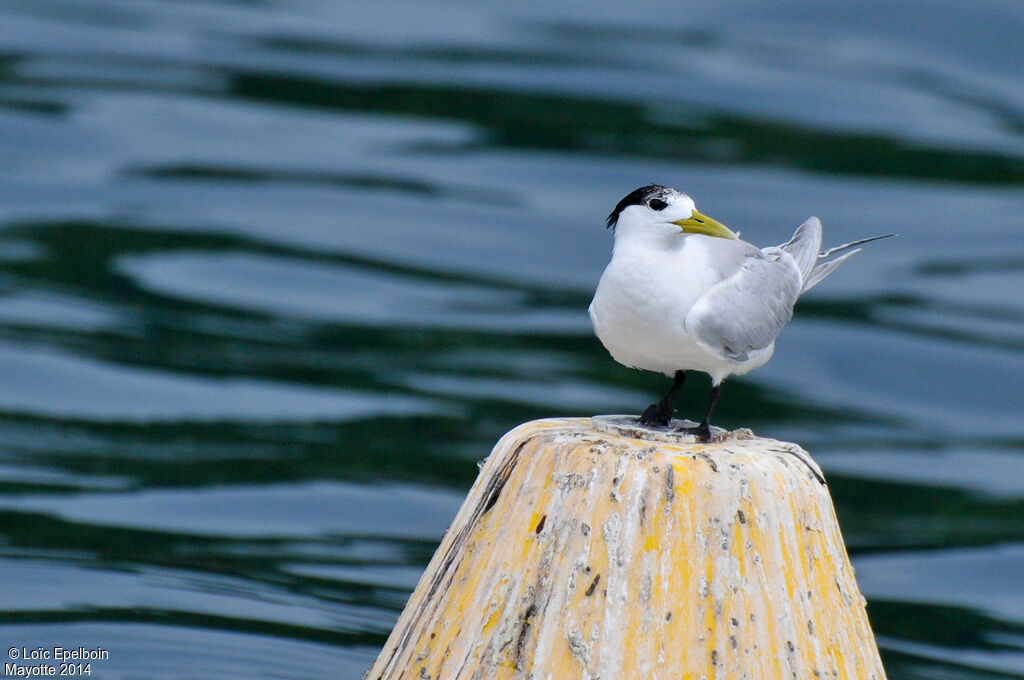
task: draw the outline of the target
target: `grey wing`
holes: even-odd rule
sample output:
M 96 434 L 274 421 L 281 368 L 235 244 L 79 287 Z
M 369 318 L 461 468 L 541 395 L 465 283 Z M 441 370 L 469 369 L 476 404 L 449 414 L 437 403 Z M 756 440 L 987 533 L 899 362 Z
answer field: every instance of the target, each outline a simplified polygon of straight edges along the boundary
M 797 229 L 789 242 L 777 247 L 787 252 L 792 256 L 801 274 L 802 279 L 806 280 L 818 260 L 822 239 L 822 226 L 819 218 L 811 216 Z
M 758 253 L 747 256 L 736 273 L 713 286 L 698 300 L 686 317 L 685 324 L 688 331 L 705 347 L 725 359 L 742 362 L 748 360 L 748 353 L 765 348 L 772 344 L 784 325 L 791 319 L 793 308 L 801 290 L 801 275 L 793 259 L 782 253 Z

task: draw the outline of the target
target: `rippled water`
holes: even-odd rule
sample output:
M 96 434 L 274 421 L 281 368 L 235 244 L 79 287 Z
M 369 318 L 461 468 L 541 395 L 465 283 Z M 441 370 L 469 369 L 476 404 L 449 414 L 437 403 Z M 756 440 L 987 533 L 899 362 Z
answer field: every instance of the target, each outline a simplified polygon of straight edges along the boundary
M 20 646 L 104 647 L 110 656 L 93 668 L 103 678 L 357 678 L 373 659 L 491 445 L 503 432 L 531 417 L 637 411 L 666 388 L 665 379 L 616 366 L 592 336 L 585 310 L 611 247 L 602 220 L 622 194 L 654 180 L 695 195 L 701 208 L 763 246 L 780 242 L 810 213 L 823 218 L 829 243 L 895 230 L 901 237 L 872 245 L 801 303 L 769 366 L 725 385 L 717 422 L 804 444 L 824 466 L 890 678 L 1024 678 L 1024 54 L 1024 8 L 1017 2 L 716 3 L 714 9 L 664 4 L 632 5 L 378 2 L 359 5 L 328 0 L 74 1 L 4 0 L 0 16 L 0 642 Z M 688 411 L 700 413 L 706 391 L 688 387 Z

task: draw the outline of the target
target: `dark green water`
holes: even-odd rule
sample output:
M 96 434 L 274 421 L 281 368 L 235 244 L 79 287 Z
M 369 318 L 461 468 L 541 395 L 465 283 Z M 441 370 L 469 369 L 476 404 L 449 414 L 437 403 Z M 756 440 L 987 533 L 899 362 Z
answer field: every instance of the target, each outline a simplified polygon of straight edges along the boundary
M 781 242 L 811 213 L 822 218 L 830 244 L 890 231 L 901 237 L 871 245 L 801 303 L 769 366 L 726 384 L 717 423 L 798 442 L 813 452 L 826 471 L 890 679 L 1024 679 L 1024 52 L 1024 7 L 1017 2 L 819 3 L 606 6 L 273 0 L 138 1 L 6 0 L 0 6 L 0 643 L 7 647 L 104 647 L 110 658 L 92 666 L 100 678 L 356 678 L 371 663 L 494 440 L 520 422 L 537 417 L 638 411 L 667 387 L 666 380 L 615 365 L 591 334 L 585 308 L 611 248 L 602 220 L 623 194 L 652 181 L 681 187 L 706 211 L 762 246 Z M 700 415 L 706 382 L 686 389 L 687 415 Z

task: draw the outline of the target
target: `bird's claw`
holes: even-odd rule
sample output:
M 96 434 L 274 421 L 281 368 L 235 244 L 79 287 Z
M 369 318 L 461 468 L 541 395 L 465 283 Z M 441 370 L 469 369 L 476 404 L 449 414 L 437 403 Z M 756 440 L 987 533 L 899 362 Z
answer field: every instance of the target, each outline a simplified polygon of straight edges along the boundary
M 711 434 L 710 427 L 707 421 L 702 421 L 698 426 L 692 427 L 681 428 L 677 431 L 693 435 L 702 443 L 708 443 L 711 438 Z
M 668 427 L 672 421 L 675 411 L 671 404 L 663 401 L 648 406 L 638 420 L 641 425 L 652 427 Z

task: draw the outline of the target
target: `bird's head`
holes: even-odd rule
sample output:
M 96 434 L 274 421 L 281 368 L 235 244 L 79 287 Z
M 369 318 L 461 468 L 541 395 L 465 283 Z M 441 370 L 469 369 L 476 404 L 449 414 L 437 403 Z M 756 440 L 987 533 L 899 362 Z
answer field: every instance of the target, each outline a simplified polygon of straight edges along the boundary
M 703 234 L 708 236 L 731 239 L 738 239 L 738 235 L 721 223 L 697 211 L 693 200 L 687 195 L 672 188 L 653 184 L 636 189 L 619 202 L 607 219 L 606 225 L 617 232 L 648 232 L 661 233 L 668 229 L 676 228 L 685 233 Z

